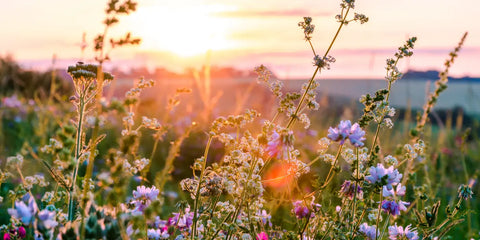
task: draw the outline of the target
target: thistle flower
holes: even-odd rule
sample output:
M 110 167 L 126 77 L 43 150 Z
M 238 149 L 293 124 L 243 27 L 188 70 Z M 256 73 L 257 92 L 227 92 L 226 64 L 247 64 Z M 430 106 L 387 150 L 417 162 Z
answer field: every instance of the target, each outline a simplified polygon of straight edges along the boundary
M 411 224 L 404 228 L 401 226 L 397 226 L 397 224 L 394 225 L 396 226 L 389 226 L 388 229 L 389 235 L 389 239 L 394 240 L 400 239 L 417 240 L 419 239 L 418 233 L 414 229 L 410 229 Z

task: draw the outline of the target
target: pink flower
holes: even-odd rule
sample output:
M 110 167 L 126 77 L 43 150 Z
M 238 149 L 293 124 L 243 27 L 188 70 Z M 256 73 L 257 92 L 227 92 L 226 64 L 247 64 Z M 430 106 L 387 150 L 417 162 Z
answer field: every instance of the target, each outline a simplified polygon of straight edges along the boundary
M 269 239 L 267 234 L 264 232 L 259 232 L 261 233 L 257 234 L 257 240 L 267 240 Z

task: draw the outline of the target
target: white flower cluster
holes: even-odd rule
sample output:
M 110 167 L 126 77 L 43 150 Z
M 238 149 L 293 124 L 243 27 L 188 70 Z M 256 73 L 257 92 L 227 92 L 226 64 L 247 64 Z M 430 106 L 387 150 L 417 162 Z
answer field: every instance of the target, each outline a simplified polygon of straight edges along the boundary
M 133 165 L 126 159 L 124 159 L 123 166 L 124 170 L 133 174 L 137 174 L 137 173 L 142 171 L 150 162 L 150 160 L 146 158 L 142 158 L 133 161 Z
M 143 77 L 136 85 L 135 87 L 126 92 L 125 96 L 128 98 L 138 98 L 142 90 L 149 87 L 153 87 L 155 82 L 152 80 L 145 80 Z
M 43 175 L 37 175 L 39 174 L 32 176 L 28 176 L 24 178 L 24 180 L 23 184 L 25 188 L 25 189 L 30 190 L 32 189 L 34 185 L 38 185 L 41 187 L 45 187 L 49 185 L 49 183 L 45 181 L 45 179 Z
M 59 150 L 63 148 L 63 143 L 53 138 L 50 138 L 49 143 L 49 144 L 44 146 L 41 148 L 40 149 L 41 152 L 46 153 L 52 154 Z
M 7 158 L 7 165 L 11 166 L 15 165 L 19 167 L 21 167 L 23 163 L 24 158 L 23 157 L 22 155 L 18 154 L 15 156 L 11 156 Z
M 143 116 L 142 117 L 142 125 L 147 128 L 150 129 L 155 130 L 159 130 L 163 127 L 162 126 L 158 121 L 157 119 L 153 118 L 151 119 L 147 117 Z

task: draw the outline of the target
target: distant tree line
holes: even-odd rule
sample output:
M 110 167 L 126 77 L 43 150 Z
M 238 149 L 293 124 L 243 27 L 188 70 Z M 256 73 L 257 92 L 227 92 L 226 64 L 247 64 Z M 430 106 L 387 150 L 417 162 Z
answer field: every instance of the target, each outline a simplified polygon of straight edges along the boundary
M 5 57 L 0 57 L 0 96 L 8 96 L 13 94 L 17 94 L 27 98 L 38 98 L 43 99 L 49 97 L 52 88 L 51 84 L 53 78 L 54 84 L 54 91 L 56 95 L 61 96 L 71 94 L 73 89 L 70 81 L 66 81 L 61 71 L 53 70 L 41 72 L 23 69 L 10 55 Z

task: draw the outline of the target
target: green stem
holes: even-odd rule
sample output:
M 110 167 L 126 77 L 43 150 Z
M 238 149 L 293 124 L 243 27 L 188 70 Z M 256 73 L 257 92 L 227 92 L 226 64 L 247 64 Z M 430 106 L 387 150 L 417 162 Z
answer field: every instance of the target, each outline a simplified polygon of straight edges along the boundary
M 314 81 L 315 75 L 319 72 L 320 68 L 318 65 L 309 81 L 309 83 L 302 96 L 299 103 L 296 108 L 295 113 L 291 116 L 286 128 L 288 129 L 292 126 L 298 115 L 300 109 L 302 105 L 305 100 L 306 96 L 312 85 Z M 350 9 L 350 7 L 348 7 L 346 11 L 346 13 L 343 20 L 342 20 L 340 25 L 337 31 L 328 48 L 323 57 L 324 58 L 328 55 L 342 28 L 345 23 L 345 20 L 347 16 Z M 312 48 L 313 50 L 313 45 Z
M 80 150 L 82 146 L 81 139 L 85 106 L 84 97 L 86 96 L 81 95 L 83 96 L 79 96 L 79 118 L 77 128 L 76 145 L 75 150 L 75 154 L 74 158 L 75 162 L 75 166 L 73 174 L 72 181 L 70 188 L 69 194 L 68 215 L 68 221 L 73 221 L 74 217 L 74 196 L 76 188 L 76 180 L 78 172 L 78 170 L 80 162 L 79 160 Z
M 383 199 L 383 195 L 381 190 L 380 193 L 380 200 L 378 208 L 376 224 L 376 229 L 375 240 L 379 239 L 378 238 L 379 232 L 379 226 L 381 214 L 381 207 Z
M 197 210 L 200 203 L 200 194 L 201 184 L 203 180 L 205 174 L 205 170 L 207 161 L 208 153 L 213 137 L 210 136 L 207 143 L 204 153 L 204 160 L 201 171 L 199 180 L 198 181 L 198 185 L 196 191 L 193 212 L 194 210 L 193 226 L 192 235 L 191 239 L 195 239 L 197 226 L 198 219 L 198 215 Z

